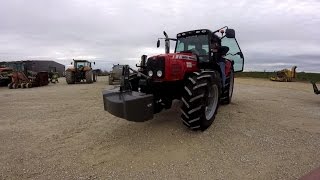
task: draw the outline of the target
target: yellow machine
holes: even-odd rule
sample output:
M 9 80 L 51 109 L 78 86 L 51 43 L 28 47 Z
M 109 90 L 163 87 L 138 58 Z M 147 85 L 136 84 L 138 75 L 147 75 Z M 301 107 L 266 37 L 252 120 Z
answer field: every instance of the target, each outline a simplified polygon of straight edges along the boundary
M 277 72 L 275 77 L 271 77 L 270 80 L 274 81 L 285 82 L 290 82 L 294 80 L 294 78 L 295 80 L 297 76 L 296 74 L 296 70 L 297 66 L 293 66 L 290 71 L 289 69 L 284 69 Z

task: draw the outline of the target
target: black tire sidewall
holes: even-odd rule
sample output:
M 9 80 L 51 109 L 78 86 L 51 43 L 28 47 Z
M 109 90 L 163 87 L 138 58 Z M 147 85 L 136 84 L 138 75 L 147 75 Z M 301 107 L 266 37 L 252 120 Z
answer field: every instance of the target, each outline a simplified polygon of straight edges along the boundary
M 92 70 L 87 71 L 85 73 L 86 83 L 92 83 L 93 81 L 93 75 Z
M 219 72 L 215 71 L 211 71 L 209 72 L 205 72 L 195 73 L 189 76 L 185 81 L 184 90 L 182 94 L 182 102 L 181 110 L 182 112 L 181 117 L 184 125 L 188 127 L 193 130 L 201 130 L 203 131 L 210 127 L 214 120 L 219 107 L 219 103 L 221 94 L 221 78 Z M 206 105 L 210 88 L 214 85 L 216 85 L 218 89 L 217 105 L 214 108 L 213 116 L 207 120 L 206 118 L 205 111 L 207 104 Z M 204 82 L 208 85 L 203 86 Z M 199 106 L 200 110 L 196 110 Z M 198 97 L 203 94 L 201 98 Z
M 229 87 L 228 94 L 228 100 L 230 104 L 233 95 L 234 85 L 234 71 L 232 67 L 230 74 L 230 82 L 229 80 L 230 83 L 228 89 Z M 231 89 L 230 89 L 231 83 L 232 85 L 232 89 Z M 232 78 L 232 84 L 231 82 L 231 77 Z M 230 93 L 230 90 L 231 90 L 231 95 Z
M 68 84 L 74 84 L 75 82 L 74 75 L 75 73 L 71 71 L 67 71 L 66 74 L 66 80 Z

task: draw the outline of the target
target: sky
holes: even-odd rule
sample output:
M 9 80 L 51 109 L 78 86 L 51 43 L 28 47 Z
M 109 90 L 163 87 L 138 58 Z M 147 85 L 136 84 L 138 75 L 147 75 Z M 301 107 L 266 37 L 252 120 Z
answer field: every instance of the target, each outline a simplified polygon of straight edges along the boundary
M 110 70 L 113 64 L 128 64 L 132 66 L 139 62 L 141 55 L 145 54 L 149 56 L 164 53 L 164 47 L 156 48 L 157 38 L 162 37 L 164 29 L 172 37 L 176 37 L 176 33 L 196 29 L 206 29 L 215 30 L 226 25 L 236 31 L 236 36 L 245 58 L 245 71 L 273 71 L 285 68 L 290 68 L 294 65 L 298 66 L 297 71 L 312 72 L 320 72 L 320 1 L 316 0 L 266 0 L 262 1 L 252 0 L 226 0 L 222 1 L 202 0 L 177 0 L 173 1 L 165 0 L 158 1 L 146 0 L 109 0 L 105 1 L 97 0 L 7 0 L 0 0 L 0 61 L 25 60 L 29 59 L 38 60 L 53 60 L 68 66 L 73 59 L 86 59 L 96 62 L 96 67 L 105 70 Z M 171 47 L 175 46 L 172 42 Z

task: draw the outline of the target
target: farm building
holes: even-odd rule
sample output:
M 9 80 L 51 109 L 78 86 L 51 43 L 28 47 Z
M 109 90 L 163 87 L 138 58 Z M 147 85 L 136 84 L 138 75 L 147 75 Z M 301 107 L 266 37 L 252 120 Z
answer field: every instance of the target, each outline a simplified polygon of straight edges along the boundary
M 65 71 L 65 66 L 62 64 L 58 63 L 54 61 L 46 60 L 23 60 L 21 61 L 16 61 L 0 62 L 0 65 L 4 65 L 10 67 L 14 67 L 11 65 L 14 65 L 16 63 L 24 63 L 25 68 L 28 70 L 36 72 L 45 71 L 50 72 L 50 71 L 54 72 L 58 72 L 60 76 L 63 76 Z

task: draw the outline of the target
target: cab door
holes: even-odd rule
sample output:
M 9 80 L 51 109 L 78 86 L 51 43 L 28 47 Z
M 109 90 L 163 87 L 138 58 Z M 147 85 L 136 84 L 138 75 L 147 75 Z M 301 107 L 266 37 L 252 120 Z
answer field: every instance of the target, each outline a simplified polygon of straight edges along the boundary
M 227 59 L 234 61 L 234 72 L 242 72 L 244 68 L 244 57 L 239 45 L 235 37 L 235 33 L 234 30 L 230 29 L 227 29 L 226 34 L 221 40 L 221 45 L 229 47 L 229 50 L 225 57 Z

